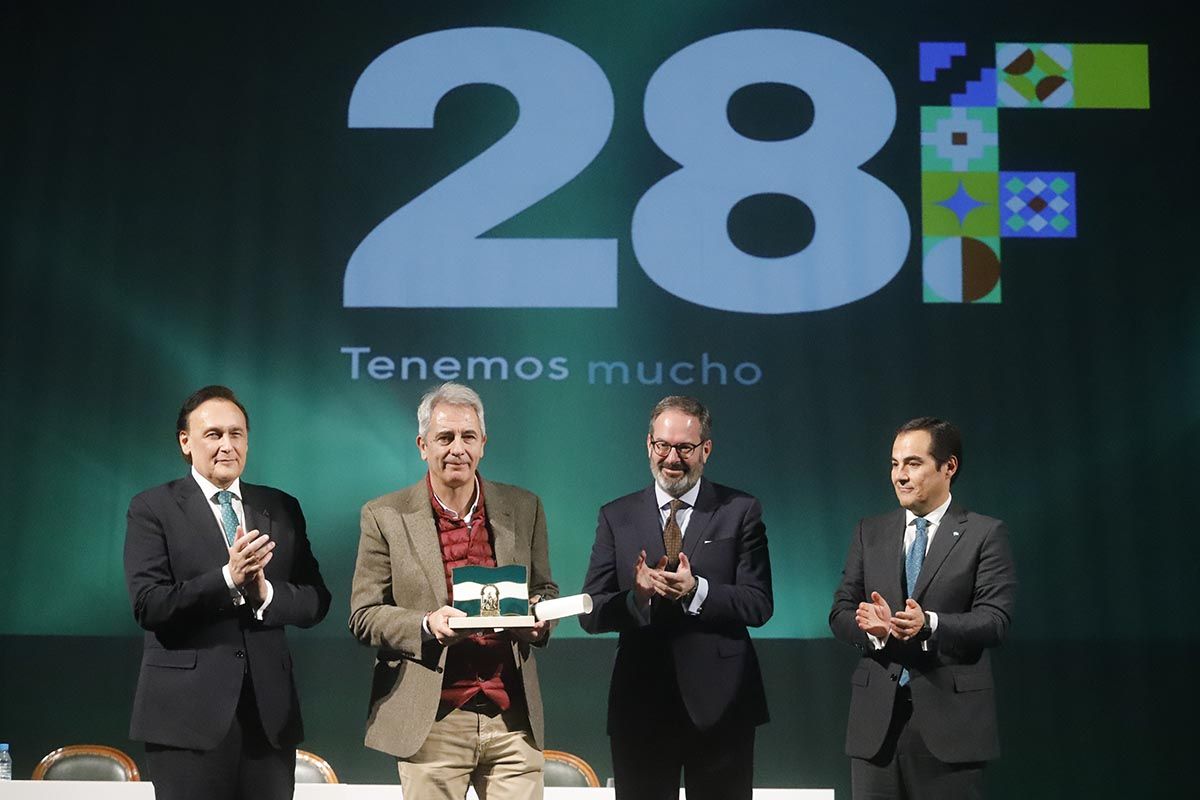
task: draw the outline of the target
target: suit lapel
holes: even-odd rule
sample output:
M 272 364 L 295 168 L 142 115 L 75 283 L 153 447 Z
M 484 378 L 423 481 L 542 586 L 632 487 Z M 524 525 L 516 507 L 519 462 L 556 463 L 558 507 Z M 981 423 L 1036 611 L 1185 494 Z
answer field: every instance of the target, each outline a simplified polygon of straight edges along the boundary
M 881 592 L 887 601 L 896 605 L 890 598 L 894 596 L 900 598 L 899 604 L 893 611 L 902 609 L 907 595 L 905 581 L 905 563 L 904 540 L 906 532 L 905 524 L 906 516 L 902 508 L 887 519 L 885 534 L 880 541 L 880 546 L 886 548 L 880 557 L 890 566 L 886 573 L 889 577 L 891 594 Z
M 666 555 L 663 541 L 663 527 L 661 513 L 657 503 L 657 498 L 653 484 L 643 491 L 638 512 L 638 526 L 640 530 L 641 548 L 646 551 L 646 565 L 653 566 Z
M 244 483 L 241 483 L 243 508 L 246 522 L 246 532 L 257 530 L 266 535 L 271 536 L 271 520 L 270 513 L 266 508 L 257 486 Z
M 199 486 L 189 474 L 175 483 L 174 489 L 175 497 L 189 524 L 190 529 L 196 533 L 197 545 L 206 557 L 210 557 L 222 564 L 228 561 L 229 555 L 224 544 L 224 534 Z
M 515 547 L 515 533 L 512 507 L 494 485 L 480 479 L 484 497 L 485 511 L 493 536 L 493 547 L 497 566 L 503 566 L 515 563 L 514 559 Z
M 401 510 L 401 517 L 403 521 L 404 534 L 408 539 L 410 548 L 424 572 L 435 597 L 447 601 L 444 569 L 438 532 L 434 521 L 426 484 L 423 480 L 414 489 L 406 508 Z
M 937 532 L 930 546 L 921 569 L 914 592 L 914 598 L 920 598 L 940 567 L 959 540 L 966 522 L 966 512 L 952 502 L 940 523 Z
M 701 479 L 700 488 L 695 505 L 692 510 L 684 538 L 683 550 L 690 561 L 693 557 L 695 552 L 704 540 L 704 535 L 716 509 L 716 494 L 709 481 Z

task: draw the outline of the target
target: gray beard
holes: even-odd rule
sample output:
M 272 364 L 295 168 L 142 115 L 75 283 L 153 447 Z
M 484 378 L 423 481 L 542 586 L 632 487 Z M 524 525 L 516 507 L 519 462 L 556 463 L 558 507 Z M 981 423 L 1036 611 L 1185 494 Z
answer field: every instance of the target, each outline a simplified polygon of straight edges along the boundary
M 690 469 L 679 478 L 674 480 L 668 479 L 655 465 L 651 465 L 651 472 L 655 482 L 662 490 L 671 496 L 677 498 L 685 494 L 695 486 L 700 479 L 702 470 L 697 468 Z

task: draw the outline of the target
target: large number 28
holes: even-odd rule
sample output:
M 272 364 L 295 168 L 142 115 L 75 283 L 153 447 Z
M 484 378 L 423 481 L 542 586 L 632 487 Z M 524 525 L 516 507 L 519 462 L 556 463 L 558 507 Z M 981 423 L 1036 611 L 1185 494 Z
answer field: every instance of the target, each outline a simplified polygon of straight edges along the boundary
M 895 96 L 887 79 L 874 63 L 845 44 L 815 34 L 790 30 L 744 30 L 717 35 L 688 46 L 667 59 L 648 81 L 643 112 L 650 137 L 682 167 L 653 185 L 636 204 L 630 236 L 639 262 L 651 279 L 676 296 L 717 310 L 774 314 L 813 311 L 847 304 L 876 292 L 900 270 L 909 248 L 910 226 L 902 201 L 886 186 L 858 168 L 884 146 L 895 124 Z M 345 307 L 615 307 L 617 303 L 617 240 L 480 238 L 484 233 L 565 185 L 589 165 L 608 139 L 615 111 L 611 86 L 595 61 L 573 45 L 542 33 L 509 28 L 468 28 L 433 32 L 398 44 L 377 57 L 357 80 L 349 104 L 350 128 L 432 128 L 436 103 L 455 87 L 476 83 L 496 84 L 512 93 L 520 107 L 516 125 L 492 146 L 383 220 L 355 249 L 345 272 Z M 765 192 L 787 195 L 805 202 L 817 222 L 812 242 L 800 252 L 780 258 L 755 257 L 735 247 L 728 234 L 728 213 L 739 200 Z M 813 124 L 799 136 L 781 141 L 762 141 L 741 135 L 730 125 L 726 111 L 731 95 L 742 87 L 765 82 L 789 84 L 808 93 L 814 108 Z M 473 289 L 469 294 L 436 292 L 430 274 Z

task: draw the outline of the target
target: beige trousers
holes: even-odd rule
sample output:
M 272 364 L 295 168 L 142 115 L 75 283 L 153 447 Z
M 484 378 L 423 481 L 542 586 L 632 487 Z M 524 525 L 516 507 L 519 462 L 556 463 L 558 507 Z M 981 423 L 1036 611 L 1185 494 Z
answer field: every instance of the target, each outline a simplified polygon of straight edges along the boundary
M 422 747 L 410 757 L 398 761 L 399 776 L 405 800 L 462 800 L 472 784 L 481 800 L 542 800 L 544 756 L 534 744 L 523 704 L 493 717 L 471 711 L 455 710 L 434 724 Z

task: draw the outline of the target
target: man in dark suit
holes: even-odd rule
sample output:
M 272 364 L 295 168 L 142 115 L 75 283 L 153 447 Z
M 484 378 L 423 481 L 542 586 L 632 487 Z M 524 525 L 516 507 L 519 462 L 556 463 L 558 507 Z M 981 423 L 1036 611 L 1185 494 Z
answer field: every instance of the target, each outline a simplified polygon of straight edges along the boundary
M 597 531 L 583 591 L 593 596 L 593 612 L 580 618 L 588 633 L 620 632 L 609 697 L 608 725 L 614 768 L 616 796 L 622 800 L 677 799 L 681 770 L 690 800 L 749 800 L 752 792 L 755 727 L 769 718 L 757 657 L 746 629 L 763 625 L 773 613 L 771 572 L 761 506 L 752 495 L 701 478 L 712 449 L 710 413 L 694 398 L 671 396 L 660 401 L 652 411 L 646 445 L 654 484 L 607 504 L 600 510 Z
M 835 593 L 829 625 L 837 638 L 858 648 L 862 656 L 854 675 L 845 750 L 851 757 L 853 798 L 956 799 L 983 797 L 983 765 L 999 753 L 989 649 L 1000 644 L 1010 624 L 1016 581 L 1006 525 L 999 520 L 971 512 L 951 497 L 951 487 L 961 466 L 961 435 L 951 423 L 925 416 L 905 423 L 897 432 L 892 449 L 891 478 L 901 509 L 861 521 L 851 542 L 842 581 Z
M 249 416 L 229 388 L 208 385 L 187 398 L 177 419 L 177 439 L 192 474 L 136 495 L 129 505 L 124 559 L 126 579 L 135 618 L 146 631 L 129 736 L 147 743 L 147 769 L 159 800 L 291 799 L 294 787 L 295 746 L 304 738 L 292 664 L 283 625 L 313 626 L 325 616 L 331 601 L 306 535 L 305 520 L 296 499 L 276 489 L 240 482 L 248 448 Z

